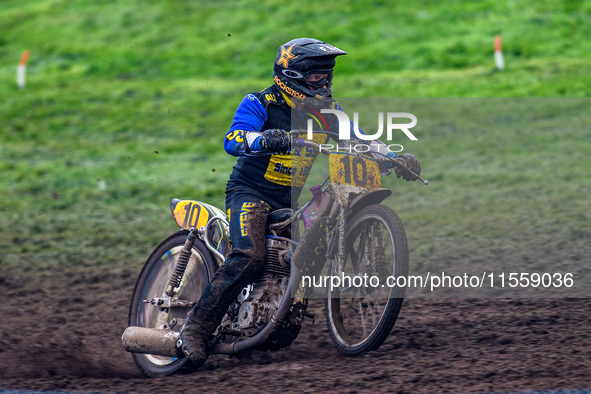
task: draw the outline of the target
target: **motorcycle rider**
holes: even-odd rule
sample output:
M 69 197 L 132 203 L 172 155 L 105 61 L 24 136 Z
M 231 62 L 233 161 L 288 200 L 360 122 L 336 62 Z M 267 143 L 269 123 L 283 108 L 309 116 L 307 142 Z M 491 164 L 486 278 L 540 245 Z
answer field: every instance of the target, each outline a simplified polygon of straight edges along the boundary
M 288 130 L 292 130 L 292 108 L 305 112 L 304 100 L 314 98 L 332 100 L 331 84 L 336 58 L 347 53 L 334 46 L 316 39 L 297 38 L 279 47 L 273 70 L 274 85 L 260 92 L 247 94 L 236 109 L 232 125 L 225 137 L 224 146 L 227 153 L 238 157 L 226 188 L 226 209 L 228 213 L 233 250 L 228 258 L 220 267 L 204 290 L 198 303 L 188 314 L 187 319 L 180 332 L 181 350 L 198 366 L 202 365 L 208 357 L 208 343 L 229 307 L 244 287 L 253 282 L 263 267 L 265 252 L 265 228 L 268 214 L 274 210 L 291 207 L 292 196 L 297 197 L 303 182 L 294 182 L 292 160 L 297 153 L 295 148 L 290 156 L 291 145 Z M 388 154 L 401 161 L 417 174 L 420 174 L 420 163 L 411 154 L 398 154 Z M 412 175 L 396 169 L 398 176 L 408 180 L 416 180 Z M 313 158 L 303 162 L 305 176 L 313 163 Z

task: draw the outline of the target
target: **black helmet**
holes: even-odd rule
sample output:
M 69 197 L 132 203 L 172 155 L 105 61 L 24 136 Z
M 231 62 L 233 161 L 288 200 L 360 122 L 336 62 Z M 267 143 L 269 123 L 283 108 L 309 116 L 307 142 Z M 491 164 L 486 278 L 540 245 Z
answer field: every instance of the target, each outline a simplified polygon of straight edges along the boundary
M 335 58 L 347 53 L 334 46 L 318 40 L 309 38 L 299 38 L 290 41 L 279 47 L 274 66 L 274 81 L 280 90 L 292 97 L 300 99 L 307 97 L 323 98 L 332 96 L 331 90 L 333 71 L 336 62 Z

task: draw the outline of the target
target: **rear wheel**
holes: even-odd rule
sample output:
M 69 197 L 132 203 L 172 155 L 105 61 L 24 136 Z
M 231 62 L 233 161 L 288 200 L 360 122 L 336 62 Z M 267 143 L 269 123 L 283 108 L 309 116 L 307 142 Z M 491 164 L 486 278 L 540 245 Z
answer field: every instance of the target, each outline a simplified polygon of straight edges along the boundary
M 128 325 L 152 328 L 172 327 L 174 331 L 179 331 L 186 319 L 189 307 L 162 308 L 156 307 L 143 301 L 163 296 L 171 274 L 187 237 L 188 231 L 181 231 L 164 240 L 153 252 L 146 262 L 141 272 L 133 292 L 128 321 Z M 193 246 L 191 255 L 183 278 L 178 289 L 178 299 L 197 302 L 216 269 L 215 258 L 200 239 L 196 239 Z M 165 375 L 170 375 L 184 368 L 192 367 L 190 360 L 186 358 L 167 357 L 155 355 L 132 353 L 134 361 L 143 374 L 150 377 Z
M 388 277 L 406 276 L 408 271 L 408 247 L 405 233 L 401 220 L 394 211 L 384 205 L 368 205 L 350 219 L 345 244 L 345 257 L 343 265 L 343 273 L 346 277 L 357 278 L 348 282 L 343 281 L 342 286 L 328 291 L 326 302 L 326 317 L 330 335 L 339 352 L 347 356 L 358 356 L 368 351 L 377 349 L 389 335 L 396 321 L 402 305 L 405 289 L 392 286 L 387 281 Z

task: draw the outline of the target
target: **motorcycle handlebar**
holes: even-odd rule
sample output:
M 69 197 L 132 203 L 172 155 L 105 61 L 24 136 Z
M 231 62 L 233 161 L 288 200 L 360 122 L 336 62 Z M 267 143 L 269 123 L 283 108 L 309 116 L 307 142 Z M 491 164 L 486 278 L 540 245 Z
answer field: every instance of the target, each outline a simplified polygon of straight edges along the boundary
M 387 156 L 381 154 L 381 157 L 376 158 L 374 157 L 375 160 L 382 163 L 390 163 L 394 166 L 400 167 L 409 172 L 419 180 L 425 185 L 428 185 L 428 181 L 424 179 L 419 175 L 415 173 L 402 163 Z M 309 146 L 318 149 L 321 154 L 330 155 L 333 151 L 329 149 L 323 148 L 321 145 L 311 141 L 300 138 L 296 139 L 296 146 L 300 148 L 302 147 Z
M 331 151 L 327 149 L 323 149 L 320 145 L 312 141 L 307 140 L 299 138 L 296 141 L 296 145 L 299 149 L 300 148 L 307 146 L 318 149 L 320 152 L 326 155 L 330 155 Z

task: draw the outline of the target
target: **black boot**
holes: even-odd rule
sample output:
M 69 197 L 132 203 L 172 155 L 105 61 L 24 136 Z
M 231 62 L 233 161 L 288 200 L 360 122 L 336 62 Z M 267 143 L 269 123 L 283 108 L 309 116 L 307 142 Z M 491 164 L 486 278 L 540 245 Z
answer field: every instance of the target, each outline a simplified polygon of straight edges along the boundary
M 211 337 L 211 333 L 210 333 L 199 326 L 197 322 L 193 321 L 189 316 L 180 331 L 181 349 L 186 356 L 192 360 L 196 367 L 202 366 L 209 356 L 208 349 L 208 343 Z

